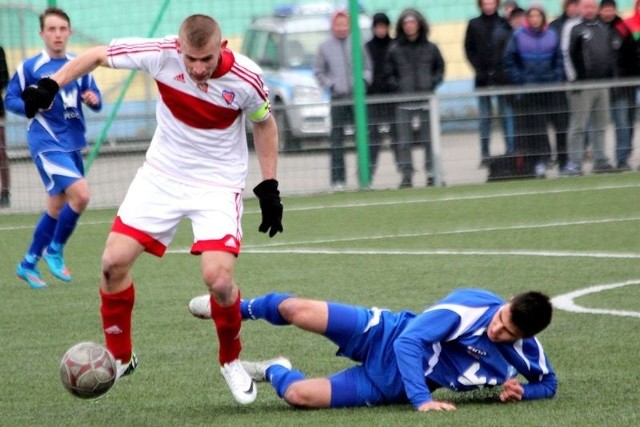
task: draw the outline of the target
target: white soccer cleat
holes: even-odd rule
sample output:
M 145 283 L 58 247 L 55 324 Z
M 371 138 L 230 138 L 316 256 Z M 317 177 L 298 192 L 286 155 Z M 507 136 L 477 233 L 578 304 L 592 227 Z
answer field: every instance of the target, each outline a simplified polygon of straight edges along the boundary
M 284 367 L 288 369 L 292 369 L 292 363 L 286 358 L 281 356 L 276 358 L 262 361 L 254 362 L 246 361 L 242 361 L 242 365 L 249 376 L 255 381 L 267 381 L 267 376 L 266 372 L 268 368 L 275 365 L 279 365 Z
M 245 370 L 240 360 L 236 359 L 235 361 L 225 364 L 221 368 L 221 372 L 235 399 L 238 403 L 246 405 L 254 402 L 257 396 L 257 387 L 253 380 Z
M 203 319 L 211 319 L 211 315 L 210 294 L 207 294 L 192 298 L 188 305 L 188 309 L 191 314 L 195 317 Z
M 130 375 L 134 373 L 137 367 L 138 363 L 138 359 L 135 353 L 132 353 L 131 358 L 128 363 L 122 363 L 121 359 L 116 360 L 117 372 L 116 379 L 119 379 L 124 376 Z

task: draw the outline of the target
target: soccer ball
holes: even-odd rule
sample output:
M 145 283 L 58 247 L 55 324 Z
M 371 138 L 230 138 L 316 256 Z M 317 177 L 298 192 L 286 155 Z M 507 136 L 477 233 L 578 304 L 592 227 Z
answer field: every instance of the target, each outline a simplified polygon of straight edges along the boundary
M 93 342 L 81 342 L 70 348 L 63 356 L 60 365 L 60 378 L 63 386 L 73 395 L 79 398 L 86 399 L 94 399 L 102 396 L 108 392 L 115 383 L 117 375 L 117 365 L 115 359 L 107 349 L 101 345 Z

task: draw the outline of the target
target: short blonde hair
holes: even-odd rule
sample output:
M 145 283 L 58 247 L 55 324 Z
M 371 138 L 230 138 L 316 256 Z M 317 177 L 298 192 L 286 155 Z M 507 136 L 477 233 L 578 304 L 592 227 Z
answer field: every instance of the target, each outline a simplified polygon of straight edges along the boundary
M 181 40 L 188 43 L 191 47 L 199 48 L 205 46 L 212 38 L 219 42 L 221 39 L 221 30 L 217 21 L 209 16 L 200 14 L 196 14 L 188 17 L 184 20 L 180 27 L 179 34 Z

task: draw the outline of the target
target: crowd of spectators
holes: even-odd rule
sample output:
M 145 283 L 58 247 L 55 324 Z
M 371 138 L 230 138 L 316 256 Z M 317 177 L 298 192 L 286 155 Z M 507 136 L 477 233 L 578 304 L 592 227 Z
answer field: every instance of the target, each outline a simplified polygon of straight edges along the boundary
M 636 0 L 634 13 L 626 19 L 620 17 L 614 0 L 564 0 L 561 15 L 551 21 L 542 5 L 533 2 L 524 9 L 514 0 L 507 0 L 501 5 L 500 0 L 476 0 L 480 14 L 468 21 L 464 41 L 464 53 L 474 72 L 474 81 L 476 89 L 530 85 L 533 90 L 520 94 L 477 97 L 481 167 L 489 165 L 496 156 L 491 155 L 491 123 L 494 117 L 500 117 L 505 150 L 500 156 L 522 157 L 531 171 L 531 176 L 544 177 L 549 168 L 556 166 L 560 175 L 582 175 L 585 160 L 593 160 L 592 173 L 604 173 L 629 170 L 636 110 L 636 86 L 632 84 L 604 89 L 581 89 L 557 90 L 562 82 L 595 83 L 603 79 L 632 79 L 640 76 L 640 0 Z M 400 188 L 411 187 L 414 171 L 411 148 L 417 141 L 425 147 L 425 167 L 428 186 L 434 184 L 428 108 L 425 102 L 384 103 L 378 100 L 384 94 L 432 93 L 443 82 L 445 63 L 437 45 L 429 39 L 429 25 L 426 17 L 413 7 L 401 11 L 394 29 L 385 13 L 376 13 L 373 18 L 372 39 L 364 45 L 365 75 L 369 94 L 375 102 L 369 102 L 371 178 L 375 170 L 381 139 L 381 128 L 388 131 L 398 171 L 401 175 Z M 332 161 L 332 184 L 340 188 L 344 185 L 344 164 L 341 156 L 344 120 L 338 119 L 339 126 L 332 133 L 332 158 L 338 157 L 340 161 Z M 352 81 L 326 81 L 326 67 L 316 69 L 316 75 L 332 93 L 334 99 L 341 98 L 334 92 L 343 84 L 350 88 Z M 615 149 L 611 156 L 605 152 L 605 128 L 611 118 L 615 128 Z M 332 118 L 335 114 L 352 119 L 353 112 L 332 108 Z M 335 74 L 337 79 L 346 79 L 352 74 L 340 72 Z M 347 53 L 342 63 L 350 67 L 351 61 Z M 336 61 L 337 56 L 338 49 L 329 55 Z M 320 49 L 319 58 L 329 54 Z

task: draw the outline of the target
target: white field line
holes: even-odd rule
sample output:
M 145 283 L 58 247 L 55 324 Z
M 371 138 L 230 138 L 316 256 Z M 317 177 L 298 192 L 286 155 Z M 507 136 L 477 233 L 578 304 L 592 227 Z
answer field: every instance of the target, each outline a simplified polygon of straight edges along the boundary
M 477 200 L 497 198 L 524 196 L 533 196 L 551 194 L 594 191 L 606 191 L 614 189 L 640 188 L 640 184 L 627 184 L 625 185 L 608 185 L 550 190 L 540 191 L 525 191 L 485 194 L 481 195 L 473 194 L 466 196 L 447 196 L 431 198 L 409 199 L 404 198 L 395 200 L 373 201 L 358 203 L 343 203 L 332 205 L 324 205 L 292 207 L 287 207 L 285 202 L 285 212 L 293 212 L 326 209 L 340 209 L 357 208 L 377 206 L 411 204 L 449 202 L 469 200 Z M 3 223 L 0 227 L 0 232 L 28 229 L 32 229 L 34 225 L 12 225 Z M 79 225 L 85 226 L 90 225 L 102 225 L 112 223 L 112 219 L 105 221 L 80 221 Z M 260 210 L 245 210 L 245 214 L 259 214 Z
M 575 299 L 585 295 L 631 285 L 640 285 L 640 280 L 630 280 L 628 281 L 610 284 L 597 285 L 581 289 L 562 295 L 552 298 L 553 305 L 558 308 L 566 311 L 578 313 L 600 314 L 632 317 L 636 317 L 640 318 L 640 312 L 634 311 L 591 308 L 584 307 L 579 305 L 574 302 Z

